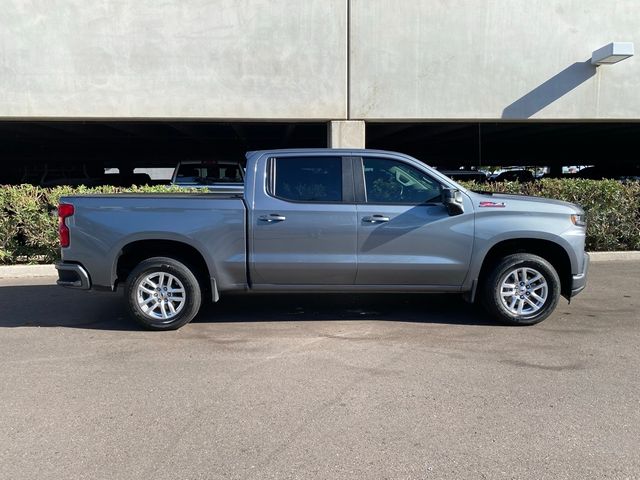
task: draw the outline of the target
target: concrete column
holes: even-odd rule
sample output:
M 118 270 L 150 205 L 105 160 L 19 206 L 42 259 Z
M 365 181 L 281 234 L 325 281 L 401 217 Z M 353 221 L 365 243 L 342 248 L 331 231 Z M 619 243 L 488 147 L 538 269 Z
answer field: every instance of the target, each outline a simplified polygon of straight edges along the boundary
M 330 121 L 328 125 L 328 148 L 365 148 L 365 122 L 360 120 L 356 121 L 348 120 L 341 120 L 337 121 Z

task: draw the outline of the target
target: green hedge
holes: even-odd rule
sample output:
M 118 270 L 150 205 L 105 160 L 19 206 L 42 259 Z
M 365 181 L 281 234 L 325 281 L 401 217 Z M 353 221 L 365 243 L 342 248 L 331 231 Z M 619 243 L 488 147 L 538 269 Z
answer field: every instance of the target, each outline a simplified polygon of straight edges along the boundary
M 110 186 L 96 187 L 70 187 L 42 188 L 29 185 L 7 186 L 0 186 L 0 259 L 0 263 L 8 264 L 19 263 L 51 263 L 59 258 L 58 227 L 57 207 L 60 197 L 64 195 L 87 194 L 108 194 L 126 192 L 149 193 L 184 192 L 185 190 L 177 187 L 161 186 L 123 188 Z
M 589 180 L 545 179 L 540 181 L 522 184 L 514 182 L 487 184 L 464 183 L 466 188 L 511 193 L 517 193 L 561 199 L 580 204 L 587 213 L 588 224 L 587 249 L 592 251 L 605 250 L 640 250 L 640 182 L 621 183 L 611 180 Z M 56 260 L 59 256 L 57 226 L 57 204 L 61 195 L 130 192 L 148 193 L 159 192 L 185 192 L 180 188 L 166 186 L 122 188 L 108 186 L 94 188 L 76 187 L 60 187 L 48 189 L 26 185 L 0 187 L 0 263 L 48 263 Z

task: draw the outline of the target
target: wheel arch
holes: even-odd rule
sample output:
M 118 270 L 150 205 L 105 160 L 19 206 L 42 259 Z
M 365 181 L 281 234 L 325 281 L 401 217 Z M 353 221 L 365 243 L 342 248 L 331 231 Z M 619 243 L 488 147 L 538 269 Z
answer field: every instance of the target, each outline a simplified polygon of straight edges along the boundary
M 143 260 L 154 257 L 168 257 L 182 262 L 189 266 L 200 283 L 201 289 L 215 301 L 219 300 L 219 295 L 215 278 L 202 253 L 194 246 L 178 240 L 158 239 L 140 239 L 131 241 L 120 248 L 113 265 L 112 272 L 113 285 L 114 289 L 119 283 L 125 283 L 128 276 L 135 267 Z
M 550 240 L 535 238 L 516 238 L 503 240 L 496 243 L 485 254 L 477 276 L 476 286 L 473 290 L 471 301 L 473 301 L 477 288 L 484 280 L 493 266 L 503 258 L 508 255 L 518 253 L 527 253 L 536 255 L 548 261 L 554 268 L 558 274 L 561 284 L 561 293 L 565 298 L 569 298 L 571 294 L 572 282 L 572 266 L 570 256 L 564 247 L 560 244 Z

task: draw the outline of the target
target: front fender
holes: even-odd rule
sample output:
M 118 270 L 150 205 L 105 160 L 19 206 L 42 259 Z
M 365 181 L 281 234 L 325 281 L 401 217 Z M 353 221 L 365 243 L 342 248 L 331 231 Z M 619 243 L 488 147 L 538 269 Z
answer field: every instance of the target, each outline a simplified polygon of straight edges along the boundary
M 477 284 L 483 263 L 491 249 L 502 242 L 509 240 L 513 241 L 521 240 L 525 241 L 540 240 L 551 242 L 561 247 L 568 257 L 572 274 L 582 271 L 584 244 L 584 231 L 572 225 L 568 215 L 561 214 L 551 215 L 547 213 L 538 215 L 534 214 L 523 214 L 519 212 L 503 212 L 499 218 L 497 214 L 476 217 L 476 234 L 473 253 L 468 275 L 463 286 L 463 290 L 470 291 L 474 289 Z

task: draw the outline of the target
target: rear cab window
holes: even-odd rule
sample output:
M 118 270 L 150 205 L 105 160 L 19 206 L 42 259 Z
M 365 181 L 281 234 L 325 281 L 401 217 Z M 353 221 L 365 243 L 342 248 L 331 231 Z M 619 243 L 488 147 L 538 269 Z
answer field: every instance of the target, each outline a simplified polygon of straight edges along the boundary
M 209 162 L 181 162 L 176 173 L 175 184 L 197 184 L 201 185 L 218 184 L 243 184 L 244 178 L 244 172 L 242 166 L 237 162 L 217 162 L 213 161 Z

